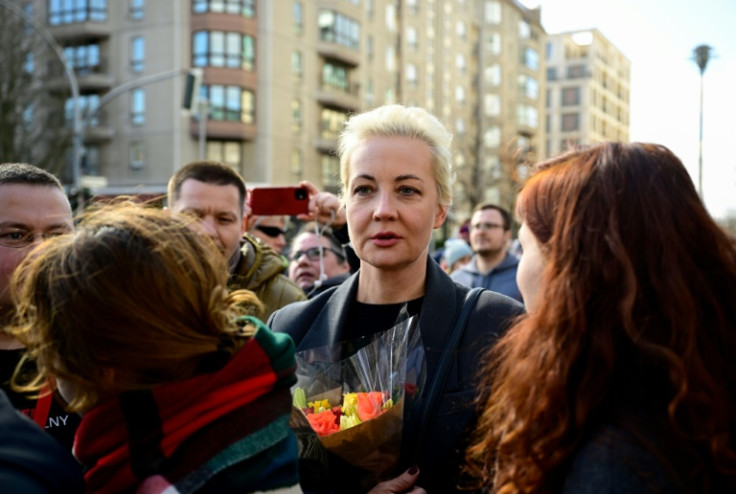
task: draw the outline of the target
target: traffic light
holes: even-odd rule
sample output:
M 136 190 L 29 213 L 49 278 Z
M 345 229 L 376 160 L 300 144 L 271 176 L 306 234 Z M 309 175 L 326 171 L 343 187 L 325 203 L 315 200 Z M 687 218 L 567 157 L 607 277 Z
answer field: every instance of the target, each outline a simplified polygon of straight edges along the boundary
M 202 69 L 195 68 L 189 70 L 186 75 L 184 92 L 184 96 L 182 104 L 182 108 L 187 111 L 196 110 L 202 78 Z

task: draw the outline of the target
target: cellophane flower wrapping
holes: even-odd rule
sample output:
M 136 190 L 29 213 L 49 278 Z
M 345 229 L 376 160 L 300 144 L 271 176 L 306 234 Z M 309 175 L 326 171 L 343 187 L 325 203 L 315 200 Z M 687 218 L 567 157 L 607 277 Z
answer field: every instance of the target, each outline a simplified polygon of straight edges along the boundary
M 418 316 L 399 315 L 403 320 L 388 330 L 371 336 L 331 346 L 297 352 L 297 383 L 294 387 L 295 406 L 303 412 L 318 435 L 325 449 L 366 473 L 360 483 L 369 486 L 394 476 L 400 453 L 404 407 L 416 401 L 423 388 L 425 373 L 424 351 L 418 326 Z

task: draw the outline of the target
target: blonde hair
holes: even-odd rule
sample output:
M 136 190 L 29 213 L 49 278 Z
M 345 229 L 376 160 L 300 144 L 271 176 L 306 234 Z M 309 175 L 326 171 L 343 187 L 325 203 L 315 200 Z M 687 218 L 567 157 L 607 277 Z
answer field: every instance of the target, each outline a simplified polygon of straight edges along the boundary
M 452 161 L 451 146 L 452 136 L 437 118 L 422 108 L 397 105 L 385 105 L 351 117 L 340 135 L 338 147 L 342 188 L 342 201 L 348 184 L 351 157 L 358 146 L 365 140 L 371 137 L 407 137 L 419 139 L 427 143 L 433 156 L 432 165 L 433 174 L 436 181 L 439 201 L 441 205 L 449 207 L 452 203 L 452 187 L 455 177 Z
M 11 284 L 18 310 L 17 321 L 10 330 L 28 349 L 28 357 L 36 359 L 39 374 L 35 380 L 18 387 L 35 391 L 49 379 L 60 378 L 72 385 L 76 394 L 69 404 L 68 410 L 81 411 L 120 391 L 148 388 L 197 375 L 216 353 L 226 359 L 243 345 L 249 335 L 235 324 L 236 317 L 261 304 L 252 292 L 240 291 L 228 294 L 226 287 L 228 274 L 226 261 L 211 244 L 211 240 L 191 228 L 192 219 L 136 204 L 107 205 L 86 215 L 77 231 L 45 242 L 29 255 L 14 273 Z

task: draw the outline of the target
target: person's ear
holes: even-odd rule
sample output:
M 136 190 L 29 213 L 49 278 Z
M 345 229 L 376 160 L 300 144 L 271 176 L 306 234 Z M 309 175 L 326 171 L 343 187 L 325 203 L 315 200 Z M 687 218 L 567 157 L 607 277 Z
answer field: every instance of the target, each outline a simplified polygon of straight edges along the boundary
M 448 206 L 439 204 L 436 212 L 433 224 L 433 229 L 439 228 L 444 222 L 446 218 L 448 210 Z

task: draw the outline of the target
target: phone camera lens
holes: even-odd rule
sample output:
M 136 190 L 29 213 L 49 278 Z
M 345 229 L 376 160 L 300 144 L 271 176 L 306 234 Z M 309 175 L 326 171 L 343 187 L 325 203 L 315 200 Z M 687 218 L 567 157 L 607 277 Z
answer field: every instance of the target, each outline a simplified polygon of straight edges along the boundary
M 296 199 L 299 200 L 305 200 L 307 197 L 307 191 L 303 189 L 296 189 L 295 194 Z

